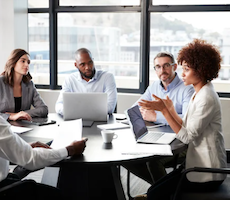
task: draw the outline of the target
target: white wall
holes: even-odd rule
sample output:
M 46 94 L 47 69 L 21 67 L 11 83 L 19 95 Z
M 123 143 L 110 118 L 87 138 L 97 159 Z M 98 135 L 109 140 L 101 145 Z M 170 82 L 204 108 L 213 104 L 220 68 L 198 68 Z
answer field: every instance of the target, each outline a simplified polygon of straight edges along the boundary
M 27 51 L 28 51 L 28 11 L 27 13 L 28 7 L 28 0 L 14 0 L 14 39 L 14 48 L 21 48 Z
M 230 99 L 228 98 L 220 98 L 221 102 L 222 114 L 222 123 L 223 133 L 225 140 L 225 148 L 230 150 L 230 116 L 229 118 L 230 114 Z
M 13 0 L 0 0 L 0 53 L 0 73 L 2 72 L 7 59 L 10 53 L 14 47 L 14 17 Z
M 0 0 L 0 53 L 0 74 L 4 69 L 4 67 L 7 60 L 12 50 L 16 48 L 24 48 L 22 49 L 28 50 L 27 33 L 28 28 L 27 11 L 27 0 Z

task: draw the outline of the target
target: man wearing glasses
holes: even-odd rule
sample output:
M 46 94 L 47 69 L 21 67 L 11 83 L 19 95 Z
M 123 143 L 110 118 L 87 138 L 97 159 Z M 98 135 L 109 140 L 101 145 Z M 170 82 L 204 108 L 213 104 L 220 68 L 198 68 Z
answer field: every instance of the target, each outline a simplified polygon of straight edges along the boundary
M 155 100 L 152 94 L 164 99 L 168 96 L 173 102 L 175 108 L 178 114 L 183 118 L 192 95 L 194 92 L 193 86 L 185 86 L 181 78 L 180 79 L 177 73 L 176 74 L 177 65 L 172 54 L 168 52 L 160 52 L 155 56 L 154 61 L 154 68 L 159 80 L 154 81 L 146 90 L 144 94 L 140 98 L 133 106 L 138 105 L 138 103 L 141 99 L 150 100 Z M 161 178 L 166 175 L 165 167 L 173 167 L 175 159 L 171 156 L 162 156 L 152 158 L 149 162 L 136 164 L 127 164 L 123 166 L 130 170 L 134 174 L 138 176 L 151 184 L 152 184 Z M 162 113 L 152 110 L 146 110 L 140 107 L 140 109 L 142 116 L 145 121 L 168 124 Z M 178 163 L 182 163 L 184 160 L 186 155 L 186 151 L 179 155 Z
M 152 95 L 153 94 L 164 99 L 167 95 L 172 100 L 174 105 L 177 112 L 182 118 L 186 111 L 189 102 L 191 97 L 194 92 L 193 86 L 184 86 L 182 79 L 181 80 L 176 72 L 177 65 L 172 54 L 167 52 L 160 52 L 155 56 L 154 61 L 154 68 L 159 80 L 155 81 L 147 88 L 145 92 L 141 97 L 135 104 L 136 106 L 141 99 L 150 100 L 155 100 Z M 168 124 L 161 112 L 150 110 L 145 110 L 141 108 L 140 109 L 144 120 L 152 122 L 163 123 Z

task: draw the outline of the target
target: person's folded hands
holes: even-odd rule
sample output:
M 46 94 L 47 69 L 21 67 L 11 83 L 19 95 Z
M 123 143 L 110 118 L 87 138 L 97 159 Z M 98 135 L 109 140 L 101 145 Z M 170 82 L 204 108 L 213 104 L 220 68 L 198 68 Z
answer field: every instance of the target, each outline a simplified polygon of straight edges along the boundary
M 17 113 L 7 113 L 5 114 L 10 114 L 9 119 L 10 120 L 14 121 L 19 120 L 23 120 L 21 119 L 31 121 L 32 119 L 32 118 L 27 112 L 21 111 Z

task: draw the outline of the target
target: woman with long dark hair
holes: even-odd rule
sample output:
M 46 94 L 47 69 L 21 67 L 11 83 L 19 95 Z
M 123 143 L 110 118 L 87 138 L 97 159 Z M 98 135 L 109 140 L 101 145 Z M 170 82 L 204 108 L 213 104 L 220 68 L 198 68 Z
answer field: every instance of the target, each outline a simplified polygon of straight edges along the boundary
M 47 107 L 37 91 L 32 81 L 31 82 L 32 77 L 29 72 L 30 57 L 28 52 L 22 49 L 14 49 L 11 54 L 5 65 L 5 68 L 3 72 L 0 77 L 0 116 L 7 120 L 17 120 L 21 119 L 30 120 L 34 117 L 46 117 L 48 113 L 48 107 Z M 31 109 L 31 107 L 32 106 L 35 108 Z

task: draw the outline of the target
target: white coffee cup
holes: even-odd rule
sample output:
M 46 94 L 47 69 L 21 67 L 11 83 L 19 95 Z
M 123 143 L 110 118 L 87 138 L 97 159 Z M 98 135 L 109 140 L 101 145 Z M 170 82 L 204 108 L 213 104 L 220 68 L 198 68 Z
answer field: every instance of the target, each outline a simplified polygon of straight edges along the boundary
M 101 130 L 101 133 L 103 140 L 104 143 L 111 143 L 113 139 L 116 139 L 117 137 L 117 136 L 114 132 L 113 130 Z

